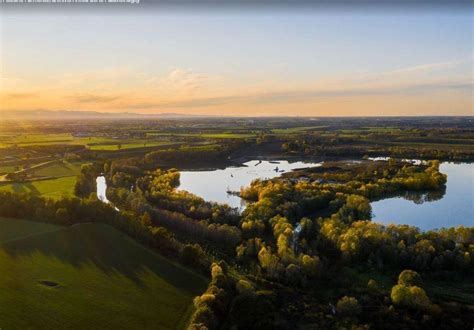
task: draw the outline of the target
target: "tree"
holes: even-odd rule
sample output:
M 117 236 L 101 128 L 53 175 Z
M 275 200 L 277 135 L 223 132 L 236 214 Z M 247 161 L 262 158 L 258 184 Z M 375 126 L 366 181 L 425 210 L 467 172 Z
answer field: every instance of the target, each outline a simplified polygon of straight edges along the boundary
M 197 244 L 186 244 L 183 248 L 181 255 L 183 262 L 189 265 L 198 265 L 201 263 L 201 259 L 204 253 L 200 245 L 196 243 Z
M 300 284 L 302 279 L 302 275 L 301 268 L 298 266 L 294 264 L 290 264 L 285 268 L 285 273 L 286 281 L 291 284 L 295 285 L 299 285 Z
M 144 226 L 148 227 L 152 225 L 151 217 L 149 213 L 147 212 L 146 212 L 141 216 L 140 221 Z
M 230 319 L 233 325 L 234 325 L 239 329 L 272 329 L 274 324 L 274 306 L 271 301 L 272 296 L 269 292 L 259 291 L 255 293 L 244 293 L 237 296 L 232 302 L 230 310 Z
M 400 273 L 400 274 L 398 278 L 398 284 L 406 286 L 421 286 L 422 283 L 420 275 L 416 272 L 411 270 L 405 270 Z
M 337 302 L 336 309 L 338 314 L 344 317 L 355 317 L 360 314 L 361 310 L 361 308 L 357 299 L 353 297 L 345 296 L 344 296 Z
M 270 248 L 262 247 L 258 254 L 258 259 L 262 268 L 266 270 L 267 274 L 270 278 L 278 278 L 282 270 L 282 266 L 279 261 L 279 259 L 276 255 L 272 254 L 271 250 Z
M 397 306 L 421 310 L 425 311 L 430 309 L 431 305 L 430 300 L 426 294 L 425 290 L 419 287 L 415 286 L 406 286 L 401 284 L 397 284 L 392 288 L 391 293 L 391 299 L 393 303 Z
M 64 208 L 60 208 L 56 210 L 56 215 L 55 215 L 58 222 L 58 223 L 63 224 L 68 224 L 69 222 L 69 215 L 66 209 Z
M 314 256 L 304 255 L 301 258 L 301 266 L 303 271 L 305 275 L 309 277 L 313 277 L 319 274 L 320 272 L 321 264 L 320 260 L 318 256 Z
M 368 291 L 373 294 L 376 294 L 380 292 L 380 290 L 378 282 L 373 279 L 370 279 L 368 282 L 367 287 Z
M 209 307 L 205 306 L 198 308 L 193 315 L 190 328 L 193 329 L 211 329 L 215 328 L 217 324 L 217 320 L 213 312 Z
M 253 291 L 255 290 L 251 282 L 241 279 L 236 284 L 236 289 L 239 294 L 255 292 Z

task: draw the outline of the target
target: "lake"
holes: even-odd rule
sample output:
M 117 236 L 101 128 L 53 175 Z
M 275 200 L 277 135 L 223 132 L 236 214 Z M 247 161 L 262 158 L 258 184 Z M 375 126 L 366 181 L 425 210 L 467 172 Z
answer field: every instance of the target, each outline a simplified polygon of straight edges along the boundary
M 400 196 L 389 198 L 372 203 L 373 221 L 387 224 L 391 223 L 412 225 L 424 230 L 462 225 L 467 226 L 474 226 L 474 163 L 451 163 L 445 162 L 440 165 L 441 172 L 448 175 L 446 190 L 426 193 L 412 192 L 404 193 Z M 228 191 L 239 191 L 241 186 L 248 186 L 252 180 L 259 178 L 263 179 L 276 177 L 281 175 L 283 171 L 287 172 L 298 168 L 319 166 L 323 163 L 312 163 L 280 161 L 276 162 L 252 160 L 238 167 L 229 167 L 225 169 L 206 171 L 185 171 L 181 172 L 179 189 L 186 190 L 199 196 L 206 200 L 229 204 L 231 206 L 241 208 L 245 206 L 245 202 L 240 197 L 226 193 Z M 278 167 L 278 171 L 274 170 Z
M 445 192 L 417 193 L 408 193 L 400 197 L 389 198 L 372 203 L 373 221 L 387 224 L 391 223 L 400 224 L 406 224 L 418 227 L 423 230 L 427 230 L 445 227 L 453 227 L 461 225 L 469 227 L 474 226 L 474 163 L 451 163 L 445 162 L 440 165 L 440 171 L 448 176 Z
M 242 207 L 246 204 L 240 197 L 227 193 L 227 191 L 240 191 L 241 186 L 248 186 L 256 178 L 269 179 L 279 176 L 284 172 L 291 171 L 298 168 L 321 166 L 322 163 L 289 162 L 285 160 L 277 161 L 265 161 L 253 160 L 245 163 L 241 166 L 207 171 L 182 171 L 180 177 L 180 184 L 179 189 L 186 190 L 207 200 L 222 203 L 226 203 L 233 207 Z

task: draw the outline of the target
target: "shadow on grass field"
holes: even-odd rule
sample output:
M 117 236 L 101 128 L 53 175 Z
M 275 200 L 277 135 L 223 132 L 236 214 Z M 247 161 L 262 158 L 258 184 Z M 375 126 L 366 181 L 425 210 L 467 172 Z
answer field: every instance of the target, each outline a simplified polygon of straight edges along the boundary
M 64 177 L 44 180 L 32 181 L 28 182 L 10 183 L 0 183 L 0 190 L 11 191 L 17 193 L 30 193 L 35 195 L 39 195 L 50 198 L 57 199 L 74 195 L 74 186 L 76 182 L 76 176 L 72 176 L 70 177 Z
M 5 329 L 14 328 L 93 328 L 174 329 L 184 327 L 193 309 L 191 300 L 206 289 L 207 279 L 150 251 L 111 227 L 103 224 L 82 224 L 11 241 L 0 245 L 0 292 L 0 327 Z M 47 286 L 43 283 L 55 283 Z
M 59 226 L 49 224 L 29 221 L 18 219 L 0 218 L 0 244 L 18 239 L 53 231 L 60 230 L 64 228 Z

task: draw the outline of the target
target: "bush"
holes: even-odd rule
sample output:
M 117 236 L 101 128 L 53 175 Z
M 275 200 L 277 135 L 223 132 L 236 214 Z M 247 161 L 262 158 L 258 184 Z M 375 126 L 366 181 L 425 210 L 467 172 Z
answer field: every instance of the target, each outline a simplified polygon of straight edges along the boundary
M 197 244 L 188 244 L 184 246 L 182 252 L 181 256 L 184 263 L 186 264 L 195 266 L 200 264 L 201 262 L 201 258 L 203 257 L 204 253 L 200 245 L 196 243 Z
M 360 314 L 361 310 L 361 308 L 357 299 L 353 297 L 345 296 L 344 295 L 337 303 L 336 309 L 338 314 L 342 316 L 349 317 L 354 317 Z
M 407 286 L 421 286 L 422 283 L 420 275 L 416 272 L 411 270 L 405 270 L 400 273 L 400 274 L 398 278 L 398 284 L 399 284 Z
M 244 293 L 239 295 L 233 300 L 230 312 L 230 318 L 233 326 L 234 324 L 239 329 L 271 329 L 274 322 L 274 308 L 269 298 L 269 294 L 265 292 L 252 292 L 250 293 Z
M 369 291 L 369 292 L 374 294 L 379 293 L 380 290 L 379 285 L 376 280 L 370 279 L 368 282 L 367 287 Z
M 236 284 L 236 289 L 239 294 L 246 293 L 250 293 L 254 291 L 254 287 L 253 286 L 249 281 L 240 279 Z
M 415 286 L 406 286 L 401 284 L 397 284 L 392 288 L 391 293 L 391 298 L 393 303 L 397 306 L 409 308 L 417 310 L 427 311 L 430 310 L 431 303 L 426 293 L 422 288 Z
M 215 316 L 211 309 L 207 307 L 199 307 L 194 314 L 192 318 L 190 327 L 188 328 L 195 329 L 212 329 L 216 328 L 217 324 L 217 321 Z

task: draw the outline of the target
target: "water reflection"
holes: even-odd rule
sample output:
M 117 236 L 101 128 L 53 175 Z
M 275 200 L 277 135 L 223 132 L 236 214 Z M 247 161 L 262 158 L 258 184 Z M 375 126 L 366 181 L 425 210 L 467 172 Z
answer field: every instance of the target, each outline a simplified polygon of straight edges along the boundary
M 434 191 L 409 191 L 397 193 L 384 197 L 383 199 L 397 198 L 401 198 L 419 205 L 427 202 L 431 202 L 439 200 L 443 198 L 446 193 L 446 187 L 443 187 L 442 189 Z
M 407 224 L 419 227 L 420 229 L 425 230 L 463 225 L 469 227 L 474 226 L 474 164 L 470 163 L 442 163 L 440 167 L 440 171 L 448 175 L 446 188 L 440 191 L 420 192 L 416 193 L 412 192 L 405 193 L 399 196 L 377 201 L 372 203 L 373 221 L 385 223 Z
M 445 163 L 440 164 L 440 171 L 448 175 L 446 188 L 438 191 L 406 192 L 381 200 L 371 203 L 373 212 L 373 221 L 388 223 L 407 224 L 416 226 L 423 230 L 463 225 L 469 227 L 474 226 L 474 164 L 462 163 Z M 255 178 L 267 179 L 280 176 L 282 172 L 293 170 L 297 168 L 321 166 L 321 163 L 306 163 L 300 162 L 290 163 L 286 161 L 271 162 L 254 160 L 246 163 L 239 167 L 230 167 L 222 170 L 202 171 L 187 171 L 181 172 L 181 184 L 179 188 L 193 193 L 207 200 L 222 203 L 226 203 L 231 206 L 241 208 L 245 206 L 245 202 L 236 195 L 226 193 L 230 191 L 239 191 L 242 186 L 248 186 Z
M 243 164 L 243 166 L 207 171 L 185 171 L 181 172 L 179 189 L 186 190 L 207 200 L 222 203 L 226 203 L 233 207 L 241 208 L 245 206 L 245 202 L 239 197 L 234 194 L 230 194 L 227 192 L 240 191 L 241 186 L 247 186 L 256 178 L 269 179 L 279 176 L 283 173 L 299 168 L 321 166 L 323 163 L 314 163 L 296 162 L 290 163 L 287 161 L 271 161 L 253 160 Z
M 107 185 L 105 176 L 98 176 L 96 179 L 97 196 L 100 201 L 107 204 L 112 204 L 107 198 L 106 193 L 107 189 Z M 114 206 L 115 211 L 119 211 L 119 209 L 118 208 Z
M 107 186 L 105 176 L 100 176 L 96 178 L 97 192 L 97 196 L 99 200 L 105 203 L 110 203 L 106 195 Z

